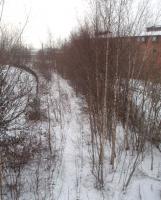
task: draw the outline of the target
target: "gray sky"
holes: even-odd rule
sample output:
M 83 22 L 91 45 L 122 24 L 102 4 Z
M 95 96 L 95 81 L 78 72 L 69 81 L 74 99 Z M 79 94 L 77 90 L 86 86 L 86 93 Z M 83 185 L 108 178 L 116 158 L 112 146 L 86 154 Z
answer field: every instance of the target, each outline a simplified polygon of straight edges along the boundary
M 16 27 L 21 28 L 24 24 L 28 15 L 29 15 L 29 21 L 25 30 L 23 37 L 26 42 L 35 46 L 36 47 L 40 47 L 41 43 L 46 41 L 48 36 L 48 32 L 52 33 L 54 39 L 63 38 L 67 37 L 69 34 L 69 32 L 77 26 L 79 20 L 84 16 L 88 6 L 87 0 L 6 0 L 5 3 L 4 11 L 3 15 L 2 22 L 8 25 L 8 27 Z
M 6 24 L 9 28 L 16 27 L 21 30 L 25 23 L 27 16 L 29 16 L 29 20 L 24 32 L 23 37 L 25 42 L 32 45 L 37 48 L 41 47 L 41 43 L 46 43 L 47 39 L 50 32 L 52 35 L 54 40 L 59 39 L 63 39 L 69 36 L 70 31 L 77 27 L 79 20 L 83 19 L 83 18 L 87 13 L 89 9 L 88 8 L 89 4 L 86 2 L 90 2 L 87 0 L 5 0 L 5 4 L 2 22 Z M 159 5 L 161 2 L 161 0 L 149 0 L 154 5 Z M 136 2 L 140 2 L 140 0 L 135 0 Z M 155 6 L 152 6 L 153 10 Z

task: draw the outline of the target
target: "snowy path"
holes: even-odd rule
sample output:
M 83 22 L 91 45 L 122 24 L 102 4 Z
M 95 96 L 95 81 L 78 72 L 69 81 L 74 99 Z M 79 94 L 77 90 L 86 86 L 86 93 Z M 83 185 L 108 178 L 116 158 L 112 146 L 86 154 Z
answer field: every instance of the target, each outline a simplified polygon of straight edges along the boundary
M 67 102 L 66 103 L 70 109 L 70 112 L 63 112 L 63 120 L 64 118 L 63 126 L 64 138 L 65 136 L 64 143 L 64 149 L 63 154 L 62 163 L 59 176 L 56 185 L 55 199 L 63 200 L 68 199 L 72 200 L 76 199 L 80 199 L 79 197 L 80 193 L 79 188 L 81 173 L 81 166 L 80 166 L 82 161 L 81 157 L 81 153 L 82 153 L 80 149 L 82 146 L 80 139 L 82 138 L 81 135 L 81 128 L 82 128 L 80 119 L 81 117 L 81 111 L 79 103 L 72 89 L 68 84 L 67 86 L 67 82 L 61 79 L 61 82 L 59 79 L 60 89 L 64 91 L 62 91 L 67 97 Z
M 55 181 L 54 195 L 51 200 L 101 200 L 105 199 L 114 200 L 153 200 L 160 200 L 160 183 L 147 179 L 141 176 L 139 181 L 137 177 L 136 178 L 129 187 L 126 193 L 127 194 L 123 194 L 121 188 L 117 185 L 118 181 L 106 186 L 108 187 L 103 192 L 99 191 L 94 187 L 95 183 L 95 179 L 91 173 L 90 161 L 88 149 L 86 142 L 87 136 L 89 132 L 89 123 L 86 116 L 82 112 L 82 106 L 83 102 L 80 98 L 76 97 L 74 90 L 70 86 L 67 81 L 56 75 L 56 81 L 54 81 L 55 87 L 51 89 L 53 89 L 54 96 L 61 94 L 55 94 L 56 88 L 59 88 L 62 94 L 64 94 L 60 96 L 67 96 L 64 102 L 66 104 L 61 107 L 63 114 L 62 120 L 63 122 L 62 133 L 64 136 L 63 149 L 62 158 L 62 162 L 59 170 L 59 174 L 56 183 Z
M 84 136 L 88 134 L 89 128 L 89 124 L 86 118 L 82 113 L 82 106 L 83 102 L 80 98 L 76 97 L 75 93 L 72 88 L 68 85 L 67 81 L 66 81 L 59 77 L 60 80 L 58 82 L 59 86 L 63 93 L 67 96 L 66 103 L 70 108 L 70 112 L 63 110 L 64 119 L 63 132 L 65 139 L 64 146 L 64 150 L 62 156 L 62 163 L 58 179 L 57 180 L 55 188 L 55 198 L 53 199 L 60 200 L 90 200 L 88 199 L 97 200 L 103 200 L 102 192 L 97 191 L 94 187 L 94 177 L 91 175 L 89 157 L 88 151 Z M 55 90 L 55 88 L 52 89 Z
M 78 180 L 80 176 L 80 172 L 77 165 L 79 164 L 78 162 L 77 156 L 79 157 L 78 153 L 77 144 L 77 135 L 80 134 L 80 129 L 79 125 L 77 121 L 77 115 L 78 109 L 74 102 L 71 102 L 71 119 L 68 126 L 65 131 L 65 146 L 63 155 L 62 166 L 62 170 L 61 177 L 62 187 L 60 193 L 59 199 L 61 200 L 66 199 L 77 199 L 75 198 L 79 195 L 77 194 L 78 192 L 79 182 Z

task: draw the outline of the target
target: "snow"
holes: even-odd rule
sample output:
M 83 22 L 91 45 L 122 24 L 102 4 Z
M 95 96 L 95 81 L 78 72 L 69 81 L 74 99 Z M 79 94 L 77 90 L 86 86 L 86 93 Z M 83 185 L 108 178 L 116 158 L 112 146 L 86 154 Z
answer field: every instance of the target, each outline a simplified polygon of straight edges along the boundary
M 133 185 L 131 186 L 127 192 L 127 194 L 125 198 L 125 200 L 160 200 L 161 198 L 161 193 L 160 188 L 161 190 L 160 183 L 147 179 L 142 179 L 144 180 L 135 181 Z
M 149 151 L 145 152 L 144 159 L 139 157 L 138 165 L 127 190 L 123 191 L 123 185 L 127 180 L 129 174 L 132 169 L 132 165 L 135 160 L 135 156 L 131 156 L 131 152 L 123 152 L 123 140 L 124 130 L 121 124 L 117 124 L 117 137 L 116 152 L 119 158 L 116 161 L 116 166 L 114 171 L 109 164 L 110 150 L 110 146 L 108 143 L 105 149 L 105 186 L 103 190 L 96 189 L 95 184 L 95 178 L 91 172 L 91 164 L 89 140 L 90 131 L 88 115 L 84 113 L 82 108 L 86 103 L 82 97 L 76 95 L 73 89 L 68 82 L 55 73 L 53 75 L 50 83 L 46 82 L 41 76 L 40 98 L 41 104 L 41 111 L 43 111 L 45 116 L 51 120 L 51 133 L 52 147 L 55 152 L 52 157 L 47 154 L 46 151 L 41 150 L 42 154 L 36 156 L 28 165 L 24 167 L 21 177 L 23 185 L 23 190 L 21 191 L 20 200 L 33 200 L 37 199 L 44 200 L 102 200 L 106 199 L 111 200 L 157 200 L 161 199 L 161 165 L 160 152 L 156 149 L 154 149 L 154 167 L 151 171 L 151 155 Z M 32 136 L 33 140 L 38 141 L 34 138 L 39 138 L 39 142 L 43 144 L 44 148 L 48 145 L 45 139 L 46 135 L 49 130 L 49 126 L 47 120 L 44 120 L 29 124 L 28 130 L 31 135 L 34 132 Z M 48 107 L 46 102 L 49 102 L 49 108 Z M 49 109 L 49 115 L 47 111 Z
M 144 160 L 139 159 L 139 163 L 135 174 L 129 186 L 127 191 L 123 191 L 122 185 L 125 180 L 125 174 L 127 177 L 131 169 L 127 172 L 127 167 L 132 167 L 132 164 L 135 160 L 135 156 L 134 158 L 129 151 L 127 156 L 125 152 L 122 153 L 120 160 L 117 161 L 117 167 L 113 173 L 110 168 L 108 160 L 110 150 L 108 146 L 105 152 L 107 152 L 105 157 L 106 159 L 106 167 L 105 171 L 106 181 L 104 190 L 100 191 L 95 188 L 95 179 L 91 173 L 90 158 L 88 143 L 88 136 L 90 132 L 88 117 L 82 111 L 82 106 L 86 102 L 82 102 L 82 98 L 76 97 L 76 96 L 73 90 L 66 81 L 59 77 L 60 85 L 64 90 L 65 93 L 68 94 L 68 99 L 70 106 L 70 113 L 66 114 L 65 118 L 70 119 L 68 124 L 65 130 L 65 144 L 63 155 L 61 170 L 61 174 L 57 181 L 55 190 L 56 198 L 62 200 L 66 199 L 75 200 L 75 199 L 82 200 L 101 200 L 105 199 L 114 200 L 141 200 L 139 199 L 148 200 L 152 199 L 156 200 L 160 199 L 161 187 L 161 183 L 157 176 L 161 177 L 161 174 L 158 175 L 158 169 L 160 169 L 159 162 L 160 164 L 160 154 L 156 148 L 154 154 L 155 155 L 154 162 L 154 169 L 150 171 L 151 162 L 151 158 L 148 151 Z M 120 149 L 123 144 L 122 140 L 124 132 L 124 129 L 120 123 L 117 127 L 117 150 L 119 154 Z M 151 177 L 147 176 L 151 174 Z
M 95 189 L 93 183 L 94 180 L 91 174 L 90 169 L 90 165 L 88 156 L 88 152 L 85 152 L 85 136 L 89 130 L 89 126 L 87 116 L 83 115 L 82 110 L 82 103 L 80 98 L 76 97 L 75 93 L 72 88 L 68 85 L 67 81 L 65 81 L 57 75 L 55 75 L 54 80 L 58 80 L 61 88 L 65 91 L 63 92 L 68 95 L 68 102 L 70 109 L 70 114 L 68 111 L 65 115 L 64 118 L 67 123 L 64 125 L 65 137 L 64 149 L 61 168 L 61 172 L 59 177 L 56 183 L 55 194 L 55 199 L 63 200 L 66 199 L 74 200 L 77 199 L 94 199 L 92 200 L 102 199 L 100 192 Z
M 131 80 L 130 83 L 131 86 L 133 91 L 133 101 L 141 111 L 143 105 L 143 109 L 145 116 L 146 119 L 151 119 L 151 121 L 154 117 L 158 122 L 159 124 L 161 117 L 161 111 L 160 107 L 161 107 L 160 95 L 161 89 L 161 85 L 156 83 L 157 84 L 152 84 L 150 81 L 146 82 L 145 82 L 138 80 Z M 155 111 L 158 110 L 158 112 Z M 157 114 L 157 119 L 156 117 Z

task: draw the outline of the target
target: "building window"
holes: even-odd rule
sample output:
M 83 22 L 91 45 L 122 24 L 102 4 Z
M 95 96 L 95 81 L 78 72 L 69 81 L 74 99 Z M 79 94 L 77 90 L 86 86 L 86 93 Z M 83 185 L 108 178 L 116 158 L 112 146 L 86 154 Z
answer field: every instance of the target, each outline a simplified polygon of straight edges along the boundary
M 139 36 L 141 37 L 137 37 L 137 41 L 140 42 L 146 42 L 146 38 L 143 36 Z
M 152 36 L 152 42 L 156 42 L 157 40 L 157 36 Z
M 141 37 L 141 42 L 145 42 L 145 40 L 146 42 L 145 37 Z
M 140 37 L 137 37 L 137 41 L 140 42 Z

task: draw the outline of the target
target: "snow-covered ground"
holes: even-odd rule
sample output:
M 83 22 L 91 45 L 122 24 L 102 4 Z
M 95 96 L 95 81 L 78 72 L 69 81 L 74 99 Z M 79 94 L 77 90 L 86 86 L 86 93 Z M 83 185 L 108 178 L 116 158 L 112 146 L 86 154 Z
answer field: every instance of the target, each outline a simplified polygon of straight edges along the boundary
M 129 173 L 130 172 L 126 173 L 126 171 L 131 170 L 130 168 L 135 159 L 129 154 L 123 153 L 121 157 L 122 161 L 118 161 L 118 167 L 115 171 L 111 171 L 107 165 L 105 185 L 105 190 L 100 191 L 95 188 L 95 179 L 91 173 L 90 159 L 90 155 L 88 149 L 88 137 L 90 129 L 89 125 L 88 118 L 82 111 L 82 107 L 85 102 L 81 99 L 83 98 L 76 97 L 74 90 L 69 86 L 68 82 L 64 80 L 59 76 L 55 75 L 52 81 L 57 80 L 58 85 L 68 97 L 66 102 L 70 108 L 70 112 L 64 112 L 64 120 L 65 118 L 64 131 L 65 141 L 64 146 L 64 150 L 62 154 L 62 163 L 60 171 L 61 171 L 58 177 L 54 191 L 54 199 L 58 199 L 63 200 L 67 199 L 72 200 L 101 200 L 105 199 L 114 200 L 139 200 L 141 199 L 146 200 L 150 200 L 154 199 L 157 200 L 161 199 L 161 167 L 160 152 L 156 149 L 154 149 L 154 168 L 152 171 L 150 170 L 151 162 L 151 155 L 147 151 L 143 162 L 141 158 L 133 178 L 126 192 L 122 190 L 122 183 L 126 180 Z M 125 133 L 121 125 L 118 125 L 117 129 L 118 145 L 116 146 L 121 146 L 121 135 Z M 107 157 L 109 156 L 109 152 L 107 152 Z M 126 160 L 126 164 L 122 162 Z M 53 92 L 55 90 L 53 87 Z
M 149 151 L 145 152 L 143 161 L 139 157 L 139 161 L 133 177 L 126 191 L 123 191 L 123 183 L 125 183 L 131 170 L 131 165 L 135 159 L 130 152 L 124 152 L 120 153 L 122 148 L 123 143 L 121 140 L 124 130 L 120 123 L 117 127 L 117 152 L 121 154 L 117 161 L 115 170 L 111 170 L 108 159 L 110 152 L 109 146 L 107 147 L 105 155 L 105 187 L 102 191 L 95 189 L 95 178 L 91 172 L 91 160 L 89 150 L 89 144 L 88 140 L 90 132 L 88 117 L 83 111 L 83 107 L 85 102 L 82 98 L 76 95 L 73 89 L 67 81 L 63 79 L 58 75 L 54 74 L 50 83 L 47 82 L 41 77 L 40 93 L 41 109 L 44 113 L 44 118 L 40 121 L 30 124 L 29 131 L 36 136 L 45 148 L 48 144 L 45 139 L 50 131 L 51 137 L 52 156 L 45 151 L 42 150 L 40 156 L 36 156 L 29 164 L 24 167 L 21 177 L 23 185 L 19 199 L 24 200 L 78 200 L 101 200 L 105 199 L 112 200 L 161 200 L 161 165 L 160 152 L 156 149 L 154 149 L 154 156 L 153 160 L 154 164 L 153 170 L 151 170 L 151 155 Z M 50 126 L 49 124 L 47 119 L 50 119 Z
M 90 162 L 88 154 L 88 149 L 86 145 L 86 137 L 89 133 L 89 125 L 87 116 L 83 114 L 82 110 L 83 100 L 75 95 L 74 89 L 70 87 L 67 81 L 64 80 L 59 76 L 55 74 L 52 80 L 56 86 L 52 87 L 51 88 L 53 95 L 59 87 L 61 92 L 66 96 L 66 101 L 65 103 L 68 109 L 63 109 L 63 132 L 65 139 L 63 151 L 62 156 L 62 162 L 60 168 L 60 172 L 56 182 L 55 181 L 54 195 L 54 199 L 66 200 L 64 199 L 76 200 L 83 199 L 81 200 L 90 199 L 95 200 L 102 199 L 102 192 L 97 191 L 94 187 L 94 179 L 91 174 L 90 167 Z

